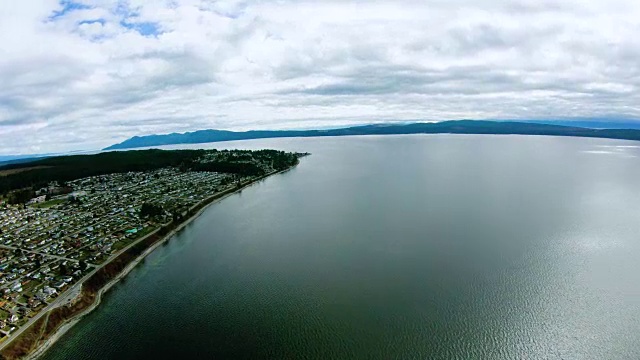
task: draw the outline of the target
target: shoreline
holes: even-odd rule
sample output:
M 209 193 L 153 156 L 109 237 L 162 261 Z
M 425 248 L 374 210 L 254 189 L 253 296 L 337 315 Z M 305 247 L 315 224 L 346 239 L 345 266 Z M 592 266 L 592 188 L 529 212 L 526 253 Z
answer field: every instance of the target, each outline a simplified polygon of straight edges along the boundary
M 22 357 L 22 359 L 29 360 L 36 360 L 42 356 L 65 334 L 84 317 L 96 309 L 100 304 L 103 296 L 114 286 L 140 264 L 140 262 L 160 246 L 166 243 L 174 236 L 192 222 L 199 217 L 211 206 L 220 202 L 228 197 L 236 194 L 246 188 L 273 175 L 277 175 L 288 171 L 298 165 L 295 165 L 289 168 L 269 173 L 250 181 L 236 189 L 227 190 L 213 195 L 205 199 L 193 206 L 190 210 L 200 207 L 197 212 L 182 222 L 147 248 L 112 279 L 98 290 L 92 303 L 87 307 L 63 322 L 49 337 L 40 343 L 28 354 Z M 113 261 L 120 255 L 127 252 L 130 248 L 147 238 L 156 234 L 163 227 L 161 227 L 151 233 L 144 236 L 124 249 L 107 262 L 101 266 L 105 266 Z M 46 320 L 55 308 L 50 310 L 45 314 Z M 88 279 L 84 279 L 80 284 L 81 288 Z M 81 297 L 82 293 L 82 288 L 76 297 L 77 298 Z

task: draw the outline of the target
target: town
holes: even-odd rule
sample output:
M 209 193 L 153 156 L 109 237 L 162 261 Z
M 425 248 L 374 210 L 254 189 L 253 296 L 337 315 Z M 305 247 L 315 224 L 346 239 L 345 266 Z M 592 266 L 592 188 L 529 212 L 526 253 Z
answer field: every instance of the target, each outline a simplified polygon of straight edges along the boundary
M 52 181 L 42 188 L 35 190 L 33 196 L 25 203 L 12 204 L 0 198 L 0 338 L 5 340 L 39 314 L 71 301 L 79 291 L 82 280 L 128 247 L 172 221 L 180 221 L 189 210 L 216 194 L 231 191 L 262 176 L 281 170 L 283 165 L 274 165 L 274 158 L 263 153 L 244 151 L 208 151 L 189 167 L 168 167 L 145 171 L 105 174 L 62 182 Z M 241 171 L 228 164 L 249 164 L 253 172 Z M 194 169 L 230 168 L 234 172 L 204 171 Z M 221 158 L 227 165 L 221 167 Z M 293 154 L 297 163 L 297 154 Z

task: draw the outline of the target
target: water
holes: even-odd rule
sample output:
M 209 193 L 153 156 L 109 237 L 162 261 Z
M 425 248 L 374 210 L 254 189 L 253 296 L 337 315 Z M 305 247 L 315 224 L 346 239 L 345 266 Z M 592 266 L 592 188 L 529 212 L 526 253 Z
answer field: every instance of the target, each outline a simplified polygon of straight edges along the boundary
M 314 153 L 291 172 L 269 178 L 209 208 L 203 215 L 149 257 L 107 295 L 99 309 L 87 316 L 45 355 L 44 359 L 240 358 L 265 359 L 640 359 L 640 152 L 639 143 L 592 139 L 504 136 L 414 135 L 404 136 L 261 140 L 207 145 L 230 148 L 274 148 Z

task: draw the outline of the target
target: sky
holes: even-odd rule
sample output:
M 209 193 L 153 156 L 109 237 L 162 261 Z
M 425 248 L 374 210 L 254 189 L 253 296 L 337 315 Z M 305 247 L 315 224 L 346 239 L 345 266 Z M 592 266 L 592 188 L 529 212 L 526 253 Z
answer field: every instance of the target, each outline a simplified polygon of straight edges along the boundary
M 1 0 L 0 5 L 0 154 L 44 153 L 99 149 L 135 135 L 191 131 L 201 129 L 302 129 L 397 121 L 433 121 L 459 119 L 546 119 L 575 118 L 640 119 L 640 0 L 382 0 L 378 1 L 294 0 L 90 0 Z

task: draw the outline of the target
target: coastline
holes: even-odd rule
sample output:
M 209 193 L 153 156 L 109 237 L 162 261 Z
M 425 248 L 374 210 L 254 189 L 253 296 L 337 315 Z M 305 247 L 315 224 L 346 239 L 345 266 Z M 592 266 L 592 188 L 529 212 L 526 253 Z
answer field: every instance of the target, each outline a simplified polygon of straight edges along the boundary
M 298 165 L 295 165 L 286 169 L 271 172 L 248 182 L 235 189 L 226 190 L 215 194 L 203 200 L 191 208 L 190 211 L 197 209 L 194 214 L 179 224 L 148 247 L 139 255 L 129 263 L 115 276 L 96 292 L 95 297 L 90 305 L 76 314 L 65 320 L 45 340 L 39 340 L 31 352 L 21 357 L 21 359 L 30 360 L 35 360 L 43 355 L 67 332 L 85 316 L 89 314 L 99 306 L 103 295 L 107 293 L 110 289 L 129 274 L 133 269 L 139 265 L 142 260 L 160 246 L 164 244 L 185 227 L 202 215 L 203 212 L 211 206 L 220 202 L 228 197 L 237 193 L 248 187 L 273 175 L 281 174 L 290 170 Z M 134 246 L 155 235 L 163 228 L 161 227 L 139 239 L 125 248 L 120 253 L 116 254 L 107 262 L 102 265 L 103 267 L 114 261 L 119 256 L 125 253 Z M 44 315 L 47 321 L 52 312 L 56 309 L 65 306 L 64 304 L 47 311 Z M 82 297 L 82 290 L 80 290 L 74 301 L 78 298 Z M 88 278 L 77 284 L 83 287 Z

